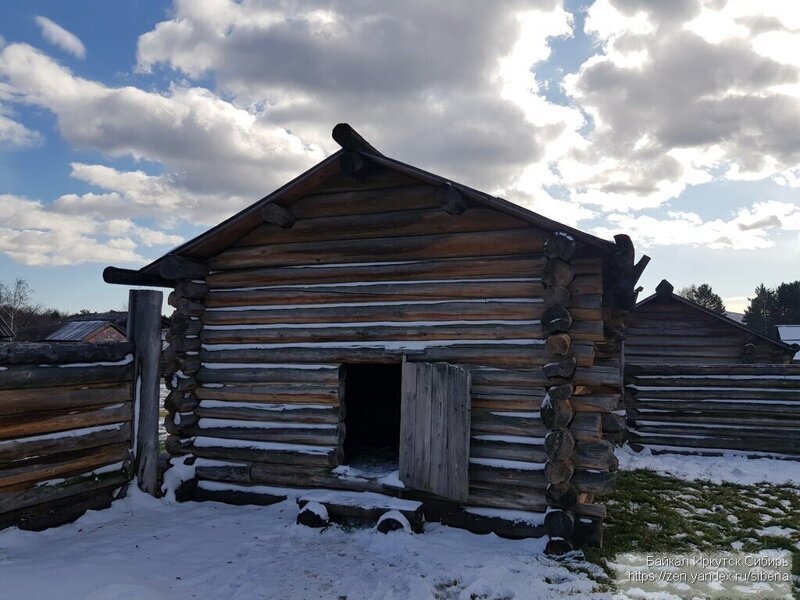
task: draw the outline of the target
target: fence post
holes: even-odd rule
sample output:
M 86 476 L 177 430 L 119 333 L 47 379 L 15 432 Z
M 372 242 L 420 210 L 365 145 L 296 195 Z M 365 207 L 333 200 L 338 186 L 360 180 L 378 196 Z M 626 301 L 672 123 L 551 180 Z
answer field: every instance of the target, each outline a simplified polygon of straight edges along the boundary
M 134 386 L 133 471 L 137 478 L 140 489 L 154 496 L 158 493 L 157 473 L 158 447 L 159 392 L 161 341 L 160 334 L 162 299 L 162 292 L 151 290 L 131 290 L 129 294 L 127 335 L 129 340 L 134 343 Z

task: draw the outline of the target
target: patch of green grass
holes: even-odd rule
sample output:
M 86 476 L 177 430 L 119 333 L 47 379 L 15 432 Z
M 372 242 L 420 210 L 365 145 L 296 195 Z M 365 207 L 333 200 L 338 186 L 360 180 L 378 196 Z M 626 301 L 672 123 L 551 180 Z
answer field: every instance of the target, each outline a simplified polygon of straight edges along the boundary
M 800 589 L 800 488 L 787 485 L 756 485 L 716 484 L 704 481 L 687 481 L 644 470 L 619 472 L 616 490 L 605 499 L 608 511 L 605 528 L 603 548 L 590 548 L 585 551 L 586 558 L 611 574 L 608 563 L 619 553 L 632 552 L 714 552 L 739 550 L 750 553 L 768 549 L 784 549 L 792 552 L 796 592 Z M 774 525 L 791 531 L 775 533 L 763 530 Z

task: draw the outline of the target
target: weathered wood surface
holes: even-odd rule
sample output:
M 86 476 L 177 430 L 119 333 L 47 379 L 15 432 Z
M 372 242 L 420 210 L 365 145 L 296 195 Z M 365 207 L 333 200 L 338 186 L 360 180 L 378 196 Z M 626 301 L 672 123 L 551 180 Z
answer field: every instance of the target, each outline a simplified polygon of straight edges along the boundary
M 728 449 L 783 454 L 800 454 L 800 365 L 772 364 L 744 365 L 737 364 L 685 365 L 649 365 L 628 365 L 626 372 L 626 406 L 631 442 L 650 447 Z
M 4 390 L 0 390 L 0 417 L 17 414 L 24 414 L 108 405 L 130 401 L 132 396 L 131 385 L 126 382 L 123 383 L 80 385 L 71 387 L 60 387 L 56 393 L 52 388 L 35 388 Z
M 469 489 L 468 469 L 470 432 L 470 372 L 458 366 L 441 363 L 405 363 L 402 367 L 402 381 L 400 467 L 400 477 L 407 487 L 434 494 L 441 497 L 458 501 L 466 500 Z
M 12 390 L 24 388 L 34 388 L 72 386 L 130 381 L 133 370 L 132 361 L 126 364 L 86 366 L 49 365 L 45 366 L 20 364 L 7 367 L 0 378 L 0 390 Z
M 133 344 L 129 342 L 99 343 L 85 343 L 79 342 L 66 344 L 62 342 L 13 342 L 0 345 L 0 365 L 80 364 L 102 362 L 112 362 L 123 361 L 133 353 Z

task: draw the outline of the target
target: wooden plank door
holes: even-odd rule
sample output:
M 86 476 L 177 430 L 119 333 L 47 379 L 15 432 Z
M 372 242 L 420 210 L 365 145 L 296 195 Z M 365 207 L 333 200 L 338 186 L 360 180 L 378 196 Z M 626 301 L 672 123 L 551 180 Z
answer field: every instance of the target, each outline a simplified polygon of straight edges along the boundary
M 463 501 L 467 499 L 469 487 L 468 475 L 470 427 L 470 372 L 462 367 L 444 363 L 416 363 L 404 362 L 402 369 L 402 385 L 400 441 L 400 478 L 407 487 L 431 493 L 452 500 Z

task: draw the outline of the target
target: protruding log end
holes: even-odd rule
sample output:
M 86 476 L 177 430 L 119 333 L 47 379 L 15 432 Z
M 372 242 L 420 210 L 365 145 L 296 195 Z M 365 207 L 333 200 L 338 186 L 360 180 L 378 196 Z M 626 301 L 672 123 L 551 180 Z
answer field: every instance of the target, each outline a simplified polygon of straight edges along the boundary
M 548 429 L 555 430 L 564 429 L 569 425 L 573 418 L 574 412 L 570 404 L 569 400 L 558 400 L 546 395 L 541 405 L 540 412 L 542 422 Z
M 563 508 L 570 508 L 576 505 L 578 501 L 578 493 L 575 487 L 569 483 L 561 484 L 548 484 L 545 494 L 545 498 L 553 505 Z
M 384 514 L 380 517 L 376 526 L 377 531 L 384 533 L 388 533 L 394 531 L 403 531 L 410 534 L 412 530 L 411 525 L 406 517 L 398 511 L 393 510 Z
M 566 308 L 559 306 L 553 306 L 545 310 L 541 318 L 541 326 L 543 331 L 548 334 L 563 332 L 565 333 L 569 331 L 572 325 L 573 321 L 571 314 Z
M 573 533 L 575 525 L 575 519 L 573 513 L 560 509 L 551 509 L 546 512 L 544 523 L 547 534 L 552 538 L 559 538 L 566 539 L 571 537 Z
M 450 184 L 437 187 L 435 195 L 437 202 L 447 213 L 456 215 L 461 214 L 467 209 L 467 205 L 466 201 L 460 192 Z
M 296 521 L 299 524 L 314 528 L 321 528 L 325 527 L 329 524 L 330 520 L 326 507 L 322 504 L 315 502 L 308 502 L 302 507 L 298 513 Z
M 542 272 L 542 281 L 549 287 L 561 286 L 566 287 L 572 282 L 575 276 L 573 269 L 568 263 L 558 258 L 547 260 L 547 262 Z
M 660 299 L 667 299 L 674 293 L 674 287 L 668 280 L 664 279 L 656 286 L 656 292 Z
M 294 224 L 296 219 L 292 212 L 285 207 L 272 203 L 267 203 L 261 210 L 261 215 L 264 221 L 268 223 L 274 224 L 284 229 L 290 229 Z
M 545 554 L 552 556 L 562 556 L 572 551 L 573 547 L 570 541 L 560 538 L 551 538 L 548 542 L 545 548 Z
M 370 144 L 347 123 L 339 123 L 334 128 L 332 132 L 333 139 L 345 150 L 352 152 L 362 152 L 379 156 L 383 155 Z
M 544 248 L 546 257 L 551 259 L 556 258 L 569 262 L 575 254 L 576 246 L 574 238 L 566 233 L 558 232 L 551 236 L 546 240 Z

